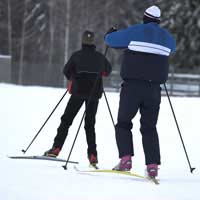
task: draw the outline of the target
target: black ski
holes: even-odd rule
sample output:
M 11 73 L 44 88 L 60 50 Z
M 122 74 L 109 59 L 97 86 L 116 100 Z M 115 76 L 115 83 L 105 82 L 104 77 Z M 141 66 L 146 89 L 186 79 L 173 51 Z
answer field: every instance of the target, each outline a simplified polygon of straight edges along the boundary
M 54 157 L 42 156 L 8 156 L 9 158 L 14 159 L 28 159 L 43 160 L 53 161 L 62 162 L 67 162 L 67 160 Z M 78 164 L 78 162 L 72 161 L 68 161 L 68 163 Z

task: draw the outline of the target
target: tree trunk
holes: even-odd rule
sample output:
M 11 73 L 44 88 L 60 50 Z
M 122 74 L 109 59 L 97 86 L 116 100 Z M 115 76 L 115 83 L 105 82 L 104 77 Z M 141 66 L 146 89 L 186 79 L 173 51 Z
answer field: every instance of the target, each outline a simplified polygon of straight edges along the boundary
M 9 55 L 12 55 L 12 33 L 11 18 L 11 9 L 10 5 L 11 7 L 10 0 L 8 0 L 8 49 Z
M 50 47 L 48 63 L 48 74 L 50 74 L 53 62 L 54 46 L 54 41 L 55 31 L 54 24 L 55 26 L 54 21 L 54 17 L 53 13 L 54 5 L 54 0 L 50 0 L 49 4 L 50 10 L 49 22 L 50 26 L 49 28 L 50 34 Z M 48 84 L 50 80 L 49 81 L 47 77 L 48 82 L 47 80 Z
M 19 76 L 18 83 L 21 84 L 23 83 L 23 79 L 24 63 L 24 50 L 25 46 L 24 48 L 25 42 L 25 29 L 26 31 L 25 27 L 26 23 L 25 24 L 25 19 L 27 15 L 26 16 L 27 10 L 27 6 L 28 0 L 25 0 L 24 13 L 23 18 L 22 33 L 21 40 L 20 51 L 20 55 L 19 70 Z
M 69 39 L 70 23 L 70 14 L 71 4 L 71 0 L 67 0 L 66 7 L 66 23 L 65 28 L 66 26 L 65 31 L 65 64 L 69 58 Z M 66 85 L 66 81 L 65 76 L 63 82 L 65 88 Z

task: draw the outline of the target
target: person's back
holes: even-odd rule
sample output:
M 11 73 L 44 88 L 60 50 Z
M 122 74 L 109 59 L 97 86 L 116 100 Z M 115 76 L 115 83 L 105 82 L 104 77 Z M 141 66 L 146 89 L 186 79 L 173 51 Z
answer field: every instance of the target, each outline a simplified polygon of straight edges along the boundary
M 100 74 L 103 70 L 104 72 L 105 59 L 103 55 L 97 51 L 94 45 L 82 45 L 82 49 L 78 51 L 73 54 L 73 59 L 75 66 L 77 74 L 78 73 L 84 72 L 89 73 L 93 73 Z
M 65 76 L 70 80 L 72 80 L 72 85 L 71 92 L 74 96 L 87 99 L 88 98 L 94 98 L 98 99 L 101 97 L 103 89 L 102 80 L 102 73 L 109 75 L 111 71 L 111 67 L 110 64 L 104 55 L 97 51 L 95 45 L 93 45 L 93 42 L 92 35 L 89 37 L 89 39 L 87 34 L 91 34 L 91 32 L 85 32 L 85 35 L 83 35 L 82 49 L 73 53 L 73 54 L 68 62 L 65 66 L 64 71 Z M 92 40 L 90 42 L 90 38 L 91 37 Z
M 168 31 L 161 27 L 156 23 L 152 22 L 149 23 L 144 24 L 140 24 L 130 27 L 129 26 L 131 36 L 130 37 L 130 42 L 128 46 L 128 49 L 138 51 L 149 53 L 152 53 L 160 55 L 164 55 L 168 56 L 172 50 L 173 52 L 175 47 L 173 43 L 173 41 L 174 41 L 171 35 Z M 135 43 L 135 48 L 134 46 Z

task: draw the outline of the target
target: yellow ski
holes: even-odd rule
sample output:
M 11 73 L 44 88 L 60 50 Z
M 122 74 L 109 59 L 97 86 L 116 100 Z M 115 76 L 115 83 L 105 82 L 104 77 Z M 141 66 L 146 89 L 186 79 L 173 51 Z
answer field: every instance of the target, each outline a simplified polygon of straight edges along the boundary
M 100 169 L 84 170 L 80 170 L 75 166 L 74 165 L 74 169 L 79 172 L 84 173 L 106 173 L 119 174 L 124 175 L 131 176 L 147 180 L 156 184 L 157 185 L 159 184 L 159 180 L 155 178 L 151 177 L 146 177 L 132 172 L 126 171 L 120 171 L 108 169 Z
M 141 175 L 138 175 L 138 174 L 126 171 L 119 171 L 115 170 L 103 169 L 98 169 L 96 170 L 89 170 L 85 172 L 94 172 L 109 173 L 120 174 L 125 175 L 132 176 L 140 178 L 147 178 Z

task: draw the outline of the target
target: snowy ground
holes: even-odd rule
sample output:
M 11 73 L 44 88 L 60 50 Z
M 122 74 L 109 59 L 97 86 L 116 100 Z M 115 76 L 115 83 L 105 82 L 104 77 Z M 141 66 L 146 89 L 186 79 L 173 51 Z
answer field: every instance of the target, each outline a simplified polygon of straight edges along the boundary
M 96 174 L 86 175 L 78 174 L 73 168 L 73 164 L 68 164 L 68 170 L 62 168 L 63 163 L 47 161 L 19 160 L 10 160 L 6 155 L 22 155 L 21 149 L 25 149 L 28 145 L 64 93 L 65 89 L 61 89 L 38 87 L 23 87 L 4 84 L 0 84 L 0 120 L 1 124 L 0 131 L 0 199 L 5 200 L 72 200 L 129 200 L 133 199 L 146 200 L 194 200 L 200 199 L 200 174 L 199 170 L 200 166 L 200 152 L 199 143 L 200 139 L 199 128 L 200 98 L 187 98 L 181 97 L 171 98 L 182 134 L 192 167 L 196 167 L 196 170 L 191 174 L 179 135 L 166 97 L 162 97 L 161 109 L 158 124 L 158 128 L 160 139 L 162 162 L 160 167 L 159 176 L 161 184 L 158 186 L 140 179 L 116 175 L 102 174 Z M 99 161 L 99 167 L 104 168 L 112 168 L 118 161 L 118 156 L 114 134 L 114 130 L 104 98 L 102 98 L 99 107 L 96 126 Z M 67 95 L 28 151 L 25 155 L 40 155 L 51 146 L 62 114 L 69 97 L 68 93 Z M 135 156 L 133 162 L 133 168 L 134 172 L 143 175 L 145 169 L 143 152 L 141 144 L 141 136 L 139 132 L 139 114 L 134 121 L 133 132 L 134 136 Z M 82 126 L 76 143 L 70 159 L 74 161 L 79 161 L 78 168 L 86 168 L 88 164 L 86 153 L 86 145 L 84 129 Z M 63 149 L 59 157 L 62 158 L 67 158 L 77 130 L 77 127 L 80 122 L 84 109 L 83 107 L 73 122 Z M 114 120 L 116 121 L 119 97 L 119 93 L 106 93 L 109 101 Z

